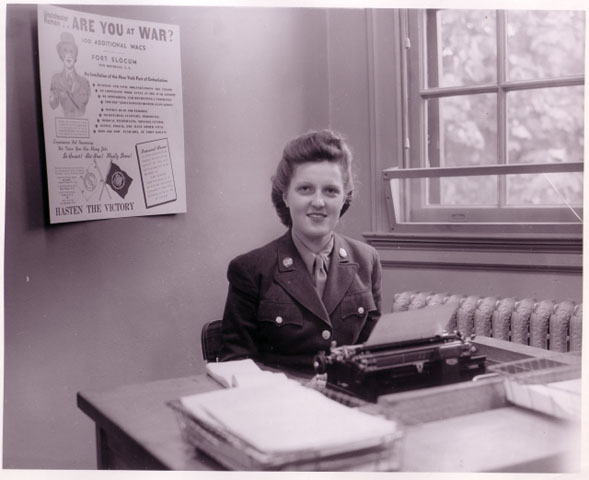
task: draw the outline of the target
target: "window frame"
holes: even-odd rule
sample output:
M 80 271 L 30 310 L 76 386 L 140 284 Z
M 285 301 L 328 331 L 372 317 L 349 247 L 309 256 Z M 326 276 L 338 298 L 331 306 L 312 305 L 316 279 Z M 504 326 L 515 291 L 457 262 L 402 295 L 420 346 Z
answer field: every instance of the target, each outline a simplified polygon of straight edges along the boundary
M 399 20 L 401 90 L 403 110 L 402 121 L 403 155 L 399 167 L 382 169 L 383 188 L 390 231 L 409 232 L 463 232 L 484 231 L 510 233 L 526 232 L 582 234 L 582 223 L 575 221 L 570 222 L 554 221 L 554 214 L 570 210 L 565 207 L 462 207 L 423 207 L 424 189 L 420 187 L 405 187 L 396 192 L 390 180 L 394 178 L 399 179 L 398 185 L 406 178 L 438 178 L 452 176 L 490 174 L 494 171 L 506 174 L 527 172 L 536 173 L 560 171 L 569 172 L 583 172 L 583 162 L 569 162 L 561 164 L 507 164 L 507 93 L 512 91 L 584 85 L 584 75 L 573 75 L 556 78 L 510 81 L 506 80 L 505 35 L 506 11 L 497 10 L 497 81 L 492 84 L 470 86 L 430 87 L 426 84 L 426 63 L 431 61 L 426 54 L 426 15 L 435 15 L 436 10 L 401 10 Z M 492 166 L 458 167 L 426 167 L 427 151 L 427 99 L 469 94 L 492 93 L 497 96 L 497 117 L 498 129 L 497 164 Z M 419 221 L 405 221 L 409 214 L 409 205 L 421 205 Z M 526 212 L 526 217 L 535 221 L 525 223 L 514 220 L 514 213 Z M 439 221 L 442 214 L 448 218 L 453 214 L 457 215 L 457 221 Z M 473 215 L 485 221 L 459 221 Z M 504 192 L 505 177 L 499 176 L 500 188 Z M 494 215 L 501 210 L 502 220 L 498 221 Z M 541 221 L 547 216 L 553 218 L 548 221 Z

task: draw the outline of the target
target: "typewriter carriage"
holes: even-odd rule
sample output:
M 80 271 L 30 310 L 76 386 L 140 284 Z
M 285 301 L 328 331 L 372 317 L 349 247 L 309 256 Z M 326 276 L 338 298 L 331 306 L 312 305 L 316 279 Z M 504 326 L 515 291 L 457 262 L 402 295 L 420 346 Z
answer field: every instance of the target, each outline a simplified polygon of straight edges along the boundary
M 314 367 L 317 374 L 327 374 L 327 388 L 355 396 L 374 403 L 380 395 L 470 380 L 477 375 L 485 373 L 486 356 L 477 355 L 475 346 L 459 332 L 455 331 L 423 339 L 375 345 L 364 344 L 337 346 L 334 343 L 328 352 L 320 352 L 315 358 Z

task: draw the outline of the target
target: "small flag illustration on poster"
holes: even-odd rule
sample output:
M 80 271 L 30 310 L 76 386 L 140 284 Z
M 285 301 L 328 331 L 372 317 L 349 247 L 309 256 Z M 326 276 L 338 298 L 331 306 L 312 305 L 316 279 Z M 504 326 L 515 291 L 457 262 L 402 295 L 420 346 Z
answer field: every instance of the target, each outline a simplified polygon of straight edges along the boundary
M 109 171 L 106 178 L 106 184 L 122 198 L 126 196 L 133 179 L 123 170 L 119 166 L 113 162 L 110 167 Z
M 78 178 L 78 187 L 80 190 L 86 201 L 90 201 L 101 188 L 103 184 L 103 180 L 102 175 L 95 162 L 92 162 L 86 169 L 83 175 Z

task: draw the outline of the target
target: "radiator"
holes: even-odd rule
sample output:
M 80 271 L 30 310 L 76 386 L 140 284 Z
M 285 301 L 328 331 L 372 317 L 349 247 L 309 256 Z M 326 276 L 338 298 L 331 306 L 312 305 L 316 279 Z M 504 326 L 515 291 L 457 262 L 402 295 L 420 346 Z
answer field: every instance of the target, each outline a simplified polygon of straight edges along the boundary
M 582 351 L 582 305 L 569 300 L 560 302 L 545 300 L 486 297 L 471 295 L 408 291 L 394 294 L 392 312 L 422 308 L 431 305 L 437 305 L 455 301 L 460 305 L 446 327 L 450 331 L 458 330 L 468 336 L 473 334 L 501 339 L 559 352 Z

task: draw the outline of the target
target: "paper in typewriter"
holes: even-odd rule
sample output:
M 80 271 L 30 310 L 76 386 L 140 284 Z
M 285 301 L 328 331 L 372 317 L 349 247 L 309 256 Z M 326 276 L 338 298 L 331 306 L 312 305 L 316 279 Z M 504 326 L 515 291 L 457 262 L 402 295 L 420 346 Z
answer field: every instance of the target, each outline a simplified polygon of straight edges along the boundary
M 349 451 L 381 445 L 387 436 L 396 435 L 396 426 L 394 422 L 347 407 L 327 398 L 318 392 L 300 385 L 295 380 L 257 387 L 239 387 L 203 393 L 182 398 L 181 401 L 185 408 L 199 419 L 214 423 L 217 428 L 222 428 L 250 444 L 260 451 L 276 454 L 314 450 L 318 453 L 329 451 Z
M 408 341 L 420 340 L 430 338 L 441 334 L 458 307 L 458 303 L 448 303 L 448 304 L 432 306 L 400 312 L 395 312 L 382 315 L 365 343 L 368 346 L 387 344 Z

